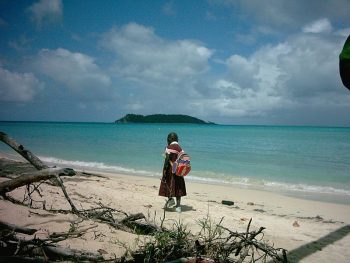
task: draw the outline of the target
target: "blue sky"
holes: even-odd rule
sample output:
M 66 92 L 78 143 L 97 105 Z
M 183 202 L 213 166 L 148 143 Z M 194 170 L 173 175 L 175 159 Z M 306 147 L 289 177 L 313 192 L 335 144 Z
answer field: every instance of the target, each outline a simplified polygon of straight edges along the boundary
M 0 0 L 0 120 L 55 121 L 79 121 L 112 122 L 127 113 L 148 114 L 187 114 L 209 121 L 226 124 L 304 125 L 350 126 L 350 92 L 342 86 L 338 71 L 338 56 L 345 41 L 350 32 L 350 0 L 294 0 L 260 0 L 146 1 L 82 1 L 46 0 L 24 1 Z

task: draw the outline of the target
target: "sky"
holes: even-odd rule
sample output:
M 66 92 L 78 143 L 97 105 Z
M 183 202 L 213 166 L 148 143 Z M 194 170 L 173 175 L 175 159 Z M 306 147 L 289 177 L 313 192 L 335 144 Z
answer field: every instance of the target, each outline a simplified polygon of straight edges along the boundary
M 339 75 L 339 54 L 350 31 L 350 0 L 190 0 L 169 1 L 163 0 L 105 0 L 101 1 L 55 0 L 0 0 L 0 121 L 47 121 L 112 122 L 128 113 L 143 114 L 184 114 L 221 124 L 252 125 L 281 125 L 350 126 L 350 92 L 342 85 Z

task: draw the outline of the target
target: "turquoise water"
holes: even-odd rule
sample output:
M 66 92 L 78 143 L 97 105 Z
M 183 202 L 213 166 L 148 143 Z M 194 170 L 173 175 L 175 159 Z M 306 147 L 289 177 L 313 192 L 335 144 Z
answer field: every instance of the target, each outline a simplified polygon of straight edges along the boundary
M 82 123 L 0 122 L 0 129 L 24 145 L 47 163 L 89 170 L 98 170 L 159 177 L 163 161 L 163 152 L 166 145 L 166 135 L 173 130 L 178 133 L 181 145 L 191 156 L 193 170 L 186 180 L 231 184 L 249 188 L 278 191 L 300 197 L 320 199 L 350 204 L 350 128 L 308 127 L 253 126 L 195 125 L 139 124 Z M 14 153 L 8 146 L 0 144 L 0 152 Z

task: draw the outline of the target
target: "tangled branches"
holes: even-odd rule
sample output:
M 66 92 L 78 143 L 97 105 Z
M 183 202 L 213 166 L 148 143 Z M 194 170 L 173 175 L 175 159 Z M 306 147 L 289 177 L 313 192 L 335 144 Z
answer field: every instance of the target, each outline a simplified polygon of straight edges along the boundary
M 197 235 L 193 235 L 182 223 L 175 222 L 171 230 L 157 232 L 152 240 L 143 245 L 141 249 L 134 254 L 134 259 L 141 258 L 145 262 L 166 262 L 170 263 L 183 262 L 235 262 L 239 263 L 244 262 L 288 262 L 285 249 L 280 248 L 276 248 L 263 241 L 263 227 L 256 231 L 250 231 L 251 219 L 245 232 L 241 233 L 232 230 L 222 225 L 223 219 L 217 224 L 213 223 L 208 217 L 197 222 L 201 226 L 201 230 Z
M 83 229 L 77 229 L 73 224 L 68 232 L 57 233 L 53 233 L 46 238 L 37 238 L 35 234 L 34 237 L 29 237 L 39 231 L 36 229 L 20 227 L 3 222 L 0 221 L 0 251 L 1 253 L 0 262 L 13 262 L 17 261 L 22 262 L 26 262 L 32 259 L 36 262 L 45 262 L 49 259 L 58 259 L 62 260 L 64 259 L 100 261 L 104 259 L 101 255 L 92 253 L 85 251 L 80 251 L 61 247 L 55 244 L 69 238 L 77 238 L 83 235 L 90 229 L 97 227 L 96 225 Z

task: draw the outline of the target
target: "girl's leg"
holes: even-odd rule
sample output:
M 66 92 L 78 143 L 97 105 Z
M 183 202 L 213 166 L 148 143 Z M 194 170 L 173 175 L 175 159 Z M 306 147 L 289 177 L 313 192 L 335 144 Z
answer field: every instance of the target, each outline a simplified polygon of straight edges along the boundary
M 181 197 L 176 197 L 176 206 L 175 211 L 179 213 L 181 213 L 181 209 L 182 211 L 181 206 Z
M 176 207 L 180 207 L 181 203 L 181 197 L 176 197 Z

